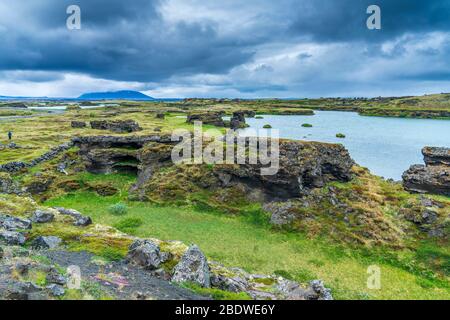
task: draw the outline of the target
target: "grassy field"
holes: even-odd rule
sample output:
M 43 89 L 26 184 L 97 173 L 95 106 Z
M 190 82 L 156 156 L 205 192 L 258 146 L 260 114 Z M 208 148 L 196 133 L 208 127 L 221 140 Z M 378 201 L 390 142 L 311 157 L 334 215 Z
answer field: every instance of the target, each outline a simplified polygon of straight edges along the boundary
M 417 258 L 417 253 L 406 250 L 399 252 L 399 261 L 391 261 L 384 256 L 382 249 L 372 252 L 356 250 L 336 245 L 321 239 L 309 239 L 300 233 L 292 233 L 273 230 L 268 224 L 266 218 L 258 211 L 242 216 L 234 216 L 212 211 L 207 212 L 190 207 L 173 207 L 157 206 L 149 203 L 127 202 L 127 187 L 134 181 L 134 177 L 121 175 L 99 176 L 84 174 L 82 179 L 92 182 L 109 182 L 122 190 L 119 194 L 109 197 L 101 197 L 91 192 L 82 191 L 49 200 L 44 204 L 50 206 L 61 206 L 73 208 L 91 216 L 96 222 L 113 226 L 139 237 L 153 237 L 165 240 L 180 240 L 188 244 L 193 243 L 199 245 L 209 258 L 223 263 L 228 266 L 239 266 L 251 272 L 283 275 L 299 281 L 304 281 L 321 278 L 332 288 L 337 299 L 450 299 L 450 289 L 447 282 L 406 270 L 408 262 Z M 381 268 L 382 290 L 367 290 L 367 268 L 371 265 L 377 265 Z M 118 203 L 125 203 L 128 209 L 126 214 L 119 215 L 110 213 L 109 207 Z

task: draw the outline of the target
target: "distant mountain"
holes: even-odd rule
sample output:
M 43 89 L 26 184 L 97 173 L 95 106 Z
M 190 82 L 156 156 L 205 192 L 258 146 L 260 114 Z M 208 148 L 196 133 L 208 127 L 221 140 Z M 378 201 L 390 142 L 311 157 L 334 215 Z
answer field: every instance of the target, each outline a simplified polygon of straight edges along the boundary
M 86 93 L 77 98 L 80 100 L 137 100 L 141 101 L 146 100 L 155 100 L 155 99 L 140 92 L 136 91 L 124 90 L 125 91 L 106 92 L 102 92 Z

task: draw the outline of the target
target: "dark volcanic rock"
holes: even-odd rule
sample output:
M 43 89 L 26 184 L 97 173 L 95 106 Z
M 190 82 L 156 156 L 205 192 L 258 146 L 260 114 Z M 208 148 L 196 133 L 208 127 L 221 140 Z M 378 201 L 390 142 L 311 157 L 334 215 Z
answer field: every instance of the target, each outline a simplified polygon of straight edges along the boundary
M 78 121 L 72 121 L 71 123 L 71 127 L 74 128 L 84 128 L 88 125 L 84 122 Z
M 311 189 L 323 187 L 327 183 L 333 181 L 345 182 L 351 180 L 351 169 L 354 164 L 347 150 L 341 145 L 310 142 L 279 140 L 279 170 L 271 175 L 262 175 L 262 169 L 268 167 L 260 163 L 254 164 L 247 163 L 238 165 L 215 165 L 212 171 L 217 178 L 217 183 L 204 187 L 229 187 L 238 184 L 245 185 L 249 190 L 258 191 L 262 196 L 266 195 L 270 198 L 295 198 L 308 193 Z M 135 172 L 138 176 L 137 183 L 132 187 L 133 197 L 138 190 L 139 197 L 145 192 L 145 185 L 152 177 L 155 171 L 162 167 L 173 165 L 171 158 L 172 150 L 176 142 L 171 141 L 171 136 L 153 135 L 136 137 L 132 136 L 124 137 L 83 137 L 73 139 L 74 144 L 80 148 L 79 152 L 85 164 L 87 171 L 95 173 L 108 173 L 125 170 L 129 172 Z M 234 163 L 238 163 L 236 156 Z
M 92 121 L 90 122 L 91 126 L 92 129 L 103 130 L 108 130 L 113 132 L 122 133 L 130 133 L 138 131 L 141 131 L 142 129 L 139 125 L 139 124 L 132 120 L 124 120 L 112 121 L 103 120 L 99 121 Z
M 404 188 L 409 191 L 421 193 L 429 193 L 450 196 L 450 148 L 439 148 L 425 147 L 422 151 L 427 166 L 421 165 L 413 165 L 402 175 Z
M 50 222 L 54 220 L 54 215 L 53 213 L 49 211 L 39 209 L 34 212 L 32 217 L 31 220 L 36 223 L 46 223 Z
M 234 130 L 242 128 L 243 128 L 247 127 L 245 118 L 246 114 L 244 111 L 240 111 L 238 112 L 234 112 L 232 117 L 230 121 L 230 128 Z
M 425 162 L 427 166 L 435 166 L 439 165 L 450 166 L 450 148 L 427 147 L 423 148 L 422 153 L 424 156 L 424 162 Z
M 149 270 L 155 270 L 160 266 L 161 262 L 160 250 L 159 246 L 151 241 L 147 240 L 137 240 L 130 246 L 129 251 L 127 256 L 127 260 L 131 263 L 145 268 Z
M 218 112 L 207 112 L 205 113 L 197 113 L 189 114 L 187 120 L 188 123 L 193 123 L 197 121 L 201 122 L 204 124 L 214 125 L 215 126 L 222 127 L 226 126 L 222 118 L 223 114 L 224 113 Z
M 32 229 L 32 223 L 31 221 L 27 219 L 23 219 L 6 215 L 0 214 L 0 227 L 7 230 L 7 231 L 28 230 Z
M 61 214 L 71 216 L 74 220 L 74 225 L 83 227 L 88 226 L 92 224 L 92 220 L 90 217 L 82 215 L 81 213 L 75 210 L 71 209 L 67 209 L 59 207 L 54 208 Z
M 450 196 L 450 166 L 435 166 L 413 165 L 403 175 L 403 184 L 406 190 L 414 192 L 422 193 L 426 193 L 439 194 Z
M 62 240 L 61 238 L 54 236 L 39 236 L 33 241 L 31 245 L 33 249 L 41 250 L 42 249 L 46 250 L 47 249 L 54 249 L 58 247 L 61 244 Z
M 0 193 L 15 194 L 20 194 L 21 192 L 20 188 L 18 183 L 14 181 L 8 173 L 1 173 L 0 171 Z
M 348 152 L 342 145 L 311 142 L 280 140 L 279 149 L 279 169 L 275 174 L 269 175 L 263 175 L 260 170 L 266 166 L 259 164 L 225 165 L 217 165 L 214 169 L 215 173 L 224 173 L 228 174 L 232 177 L 231 181 L 243 183 L 252 189 L 261 189 L 271 198 L 279 198 L 283 199 L 296 198 L 304 194 L 308 194 L 311 189 L 323 187 L 327 183 L 333 181 L 338 181 L 345 182 L 351 180 L 351 169 L 354 163 Z
M 165 135 L 154 135 L 150 136 L 144 136 L 110 137 L 106 136 L 102 137 L 89 137 L 75 138 L 74 142 L 80 149 L 79 153 L 85 164 L 86 170 L 92 173 L 110 173 L 120 171 L 130 172 L 141 175 L 145 175 L 148 171 L 155 168 L 149 164 L 151 163 L 170 160 L 171 151 L 173 146 L 176 142 L 172 142 L 171 136 Z M 168 152 L 161 153 L 164 146 L 167 146 Z M 152 150 L 146 151 L 142 148 L 145 147 Z M 161 146 L 161 148 L 156 147 Z
M 7 245 L 24 245 L 26 240 L 25 236 L 22 233 L 13 231 L 2 231 L 0 228 L 0 243 L 4 243 Z

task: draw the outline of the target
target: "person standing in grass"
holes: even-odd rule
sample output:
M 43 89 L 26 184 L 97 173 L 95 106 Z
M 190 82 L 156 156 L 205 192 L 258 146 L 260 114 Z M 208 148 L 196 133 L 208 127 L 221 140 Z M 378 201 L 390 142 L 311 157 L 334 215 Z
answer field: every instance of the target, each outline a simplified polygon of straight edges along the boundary
M 13 134 L 12 131 L 8 131 L 8 138 L 11 142 Z

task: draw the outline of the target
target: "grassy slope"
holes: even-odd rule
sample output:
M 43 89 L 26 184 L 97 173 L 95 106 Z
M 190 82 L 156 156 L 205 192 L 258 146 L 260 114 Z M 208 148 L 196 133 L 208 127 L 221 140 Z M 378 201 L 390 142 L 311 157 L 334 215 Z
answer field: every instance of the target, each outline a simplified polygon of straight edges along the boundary
M 422 259 L 427 259 L 439 249 L 436 245 L 424 243 L 418 252 L 402 251 L 398 254 L 406 261 L 400 268 L 383 258 L 383 252 L 369 253 L 363 256 L 361 252 L 348 248 L 342 248 L 322 240 L 310 240 L 300 233 L 284 233 L 272 230 L 260 215 L 243 217 L 231 216 L 189 208 L 178 208 L 157 206 L 145 203 L 134 202 L 128 203 L 130 210 L 126 216 L 115 216 L 108 213 L 108 207 L 120 201 L 125 201 L 127 194 L 127 187 L 135 178 L 120 176 L 99 176 L 85 175 L 81 179 L 94 182 L 110 182 L 121 188 L 122 194 L 111 197 L 101 197 L 91 192 L 77 192 L 47 201 L 49 205 L 59 205 L 74 208 L 92 216 L 96 222 L 126 227 L 126 231 L 139 236 L 181 240 L 187 243 L 197 243 L 212 258 L 231 266 L 241 266 L 252 272 L 270 273 L 282 271 L 301 281 L 317 278 L 323 279 L 333 288 L 337 298 L 429 299 L 442 298 L 450 299 L 448 286 L 439 285 L 427 278 L 404 270 L 409 261 L 420 259 L 418 253 L 423 255 Z M 76 135 L 111 134 L 108 132 L 86 129 L 71 129 L 70 120 L 113 119 L 135 119 L 145 130 L 137 134 L 145 135 L 154 132 L 155 127 L 161 127 L 164 133 L 176 128 L 193 128 L 175 113 L 164 120 L 155 119 L 154 111 L 159 106 L 155 104 L 147 104 L 138 112 L 115 115 L 107 114 L 115 109 L 87 110 L 61 115 L 23 119 L 12 122 L 0 122 L 0 131 L 6 133 L 9 129 L 15 132 L 15 142 L 25 148 L 14 150 L 2 150 L 0 154 L 0 163 L 21 160 L 29 160 Z M 367 265 L 378 264 L 382 269 L 382 290 L 374 291 L 366 289 Z M 448 248 L 442 248 L 443 256 L 448 255 Z M 236 106 L 229 105 L 229 111 L 233 110 Z M 133 107 L 124 110 L 133 112 Z M 32 172 L 37 172 L 40 168 L 34 168 Z M 223 104 L 216 106 L 223 108 Z
M 259 216 L 229 216 L 213 212 L 204 212 L 190 208 L 163 207 L 141 202 L 128 202 L 129 211 L 126 215 L 118 216 L 108 213 L 109 206 L 121 201 L 126 202 L 126 190 L 113 197 L 100 197 L 93 193 L 82 191 L 47 201 L 46 205 L 71 207 L 90 215 L 97 221 L 103 224 L 119 226 L 127 226 L 126 231 L 141 237 L 156 237 L 164 240 L 175 239 L 198 244 L 209 257 L 230 266 L 240 266 L 252 272 L 269 273 L 279 272 L 288 274 L 296 280 L 302 281 L 320 278 L 332 287 L 337 299 L 450 299 L 449 287 L 436 286 L 426 278 L 412 274 L 389 263 L 382 263 L 378 254 L 363 255 L 359 251 L 337 246 L 322 240 L 307 239 L 303 235 L 272 230 Z M 367 276 L 367 267 L 373 264 L 380 265 L 382 272 L 382 290 L 368 290 L 366 286 Z M 97 176 L 86 174 L 83 179 L 93 182 L 107 181 L 124 190 L 135 179 L 125 176 Z M 407 257 L 413 254 L 405 250 L 400 254 Z

